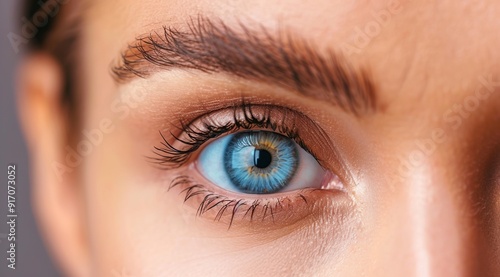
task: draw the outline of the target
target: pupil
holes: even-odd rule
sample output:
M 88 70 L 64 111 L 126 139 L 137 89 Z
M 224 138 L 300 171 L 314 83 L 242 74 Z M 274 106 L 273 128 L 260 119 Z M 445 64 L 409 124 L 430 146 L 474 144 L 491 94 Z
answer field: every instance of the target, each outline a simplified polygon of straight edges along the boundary
M 262 149 L 255 149 L 254 152 L 254 165 L 259 168 L 265 168 L 270 165 L 272 161 L 272 157 L 270 152 L 266 150 Z

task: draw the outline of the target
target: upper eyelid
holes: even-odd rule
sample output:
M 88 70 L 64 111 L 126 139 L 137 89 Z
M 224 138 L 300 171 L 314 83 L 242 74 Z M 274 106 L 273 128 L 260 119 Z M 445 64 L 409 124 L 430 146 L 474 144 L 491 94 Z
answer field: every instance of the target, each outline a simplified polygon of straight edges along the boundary
M 306 120 L 307 116 L 299 112 L 285 107 L 273 105 L 250 104 L 243 102 L 238 106 L 234 106 L 229 111 L 222 109 L 198 117 L 185 123 L 181 122 L 178 133 L 169 132 L 173 141 L 170 141 L 160 132 L 163 142 L 161 143 L 163 148 L 155 146 L 154 152 L 157 157 L 151 157 L 152 161 L 169 168 L 173 168 L 181 166 L 187 161 L 191 153 L 199 149 L 201 145 L 224 134 L 228 134 L 243 128 L 261 127 L 284 134 L 291 138 L 305 150 L 316 158 L 320 164 L 323 162 L 311 149 L 305 141 L 300 138 L 299 131 L 296 126 L 286 126 L 296 124 L 294 121 L 298 119 Z M 214 117 L 224 112 L 229 112 L 232 110 L 235 114 L 239 112 L 243 114 L 244 118 L 237 119 L 235 115 L 230 125 L 216 126 L 213 120 Z M 271 113 L 279 113 L 282 115 L 281 122 L 271 118 Z M 266 115 L 258 115 L 252 114 L 254 110 L 259 108 L 263 110 Z M 210 133 L 210 130 L 203 130 L 199 125 L 207 125 L 216 133 Z M 188 149 L 181 149 L 174 146 L 176 142 L 188 147 Z M 259 117 L 263 122 L 260 126 L 258 123 Z M 221 127 L 220 133 L 215 129 Z M 247 127 L 242 124 L 249 124 Z M 206 122 L 213 121 L 209 124 Z M 314 124 L 311 120 L 310 124 Z

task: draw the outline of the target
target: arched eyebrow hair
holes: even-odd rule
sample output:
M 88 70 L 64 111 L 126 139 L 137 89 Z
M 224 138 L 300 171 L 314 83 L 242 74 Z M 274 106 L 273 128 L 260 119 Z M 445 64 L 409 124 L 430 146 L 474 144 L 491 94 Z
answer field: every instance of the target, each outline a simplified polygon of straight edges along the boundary
M 165 26 L 160 30 L 139 37 L 131 43 L 121 55 L 121 59 L 112 66 L 112 74 L 117 83 L 125 83 L 136 77 L 145 78 L 158 71 L 179 68 L 200 71 L 206 73 L 224 73 L 250 80 L 276 85 L 298 92 L 303 95 L 331 103 L 355 114 L 373 112 L 376 106 L 374 85 L 366 70 L 356 68 L 341 55 L 331 50 L 320 52 L 314 49 L 306 40 L 288 32 L 278 32 L 275 36 L 263 27 L 251 29 L 240 22 L 235 30 L 221 21 L 216 22 L 201 16 L 189 20 L 182 28 Z

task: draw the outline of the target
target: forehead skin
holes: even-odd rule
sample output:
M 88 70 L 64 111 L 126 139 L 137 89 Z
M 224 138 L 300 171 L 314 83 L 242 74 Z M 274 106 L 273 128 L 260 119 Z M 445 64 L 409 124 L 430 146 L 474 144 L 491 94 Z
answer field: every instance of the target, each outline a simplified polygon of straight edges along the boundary
M 133 39 L 165 25 L 176 26 L 185 22 L 191 17 L 199 15 L 221 20 L 230 26 L 242 23 L 250 27 L 262 25 L 271 30 L 285 29 L 304 38 L 321 51 L 331 49 L 341 52 L 354 64 L 369 70 L 376 88 L 379 112 L 370 116 L 354 119 L 365 144 L 365 156 L 354 152 L 366 173 L 357 177 L 359 182 L 377 185 L 366 202 L 386 201 L 379 217 L 372 216 L 370 224 L 379 226 L 365 242 L 361 235 L 359 248 L 367 247 L 363 252 L 355 251 L 336 268 L 337 273 L 350 272 L 348 265 L 355 265 L 362 255 L 384 256 L 397 248 L 397 243 L 404 240 L 399 233 L 425 232 L 440 213 L 449 213 L 448 220 L 454 224 L 468 224 L 472 230 L 479 225 L 465 215 L 472 203 L 462 186 L 454 186 L 459 181 L 477 190 L 473 182 L 485 174 L 471 170 L 480 167 L 475 161 L 487 160 L 500 136 L 499 132 L 489 127 L 499 123 L 500 93 L 492 93 L 486 101 L 480 101 L 480 108 L 466 116 L 460 126 L 436 152 L 426 157 L 422 165 L 408 173 L 412 177 L 404 186 L 388 185 L 387 181 L 400 165 L 397 156 L 407 156 L 415 148 L 414 139 L 428 138 L 434 130 L 448 126 L 442 119 L 456 104 L 462 105 L 486 79 L 500 80 L 500 37 L 497 32 L 500 28 L 500 2 L 490 1 L 471 3 L 460 1 L 314 1 L 314 5 L 307 1 L 170 1 L 148 0 L 142 1 L 90 1 L 84 15 L 82 47 L 83 74 L 87 80 L 84 101 L 88 112 L 85 116 L 85 126 L 92 129 L 102 118 L 109 117 L 109 105 L 120 91 L 109 73 L 110 66 Z M 118 223 L 122 218 L 138 216 L 144 219 L 142 212 L 151 212 L 144 206 L 129 208 L 126 215 L 121 209 L 131 199 L 148 198 L 143 191 L 135 195 L 127 195 L 124 183 L 131 182 L 124 172 L 125 159 L 108 154 L 134 144 L 117 124 L 117 129 L 88 160 L 87 172 L 101 172 L 88 177 L 89 210 L 94 248 L 100 251 L 100 266 L 104 272 L 109 272 L 109 267 L 121 268 L 125 262 L 132 267 L 141 268 L 144 261 L 132 254 L 145 249 L 149 239 L 161 241 L 146 255 L 153 255 L 148 261 L 153 272 L 159 272 L 164 253 L 160 246 L 173 242 L 176 238 L 167 238 L 176 232 L 153 233 L 148 238 L 134 222 Z M 441 210 L 436 210 L 436 217 L 419 221 L 422 229 L 416 230 L 393 228 L 397 222 L 418 222 L 418 214 L 410 212 L 413 206 L 408 199 L 412 195 L 422 198 L 449 195 L 442 202 L 450 204 Z M 408 249 L 390 261 L 367 265 L 353 276 L 402 262 L 399 259 L 425 259 L 418 255 L 422 250 L 418 243 L 408 242 Z M 167 111 L 175 101 L 176 93 L 166 91 L 159 98 Z M 477 239 L 471 230 L 450 239 L 457 241 Z M 448 251 L 475 253 L 476 248 L 458 248 Z M 461 260 L 456 261 L 456 270 L 460 271 L 468 255 L 464 254 Z M 171 82 L 183 82 L 182 75 L 167 76 Z M 180 254 L 183 261 L 189 265 L 189 254 Z M 189 246 L 179 243 L 168 250 L 178 249 Z M 211 243 L 205 240 L 196 247 L 202 248 Z M 175 211 L 177 207 L 172 204 L 166 209 Z M 387 254 L 380 248 L 389 244 Z M 318 272 L 328 272 L 328 268 L 318 268 Z M 138 87 L 147 86 L 147 82 L 139 82 Z M 123 205 L 108 205 L 115 200 Z M 377 23 L 380 16 L 384 17 L 384 23 Z M 423 244 L 431 243 L 430 238 L 425 238 Z M 461 205 L 467 208 L 453 210 Z M 228 260 L 227 268 L 234 265 Z M 147 218 L 152 222 L 158 218 Z

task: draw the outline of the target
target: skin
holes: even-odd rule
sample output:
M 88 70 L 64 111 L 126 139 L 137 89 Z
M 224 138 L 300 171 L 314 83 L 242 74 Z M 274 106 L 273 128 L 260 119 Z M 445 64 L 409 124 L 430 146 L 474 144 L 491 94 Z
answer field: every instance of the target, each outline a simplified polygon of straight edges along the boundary
M 349 4 L 338 1 L 317 1 L 312 5 L 303 1 L 155 1 L 111 1 L 87 1 L 82 16 L 79 74 L 81 82 L 77 96 L 81 125 L 75 131 L 74 123 L 68 122 L 68 112 L 60 103 L 64 73 L 52 56 L 42 52 L 27 57 L 19 73 L 19 108 L 31 154 L 35 211 L 49 246 L 62 269 L 70 276 L 251 276 L 498 276 L 500 255 L 500 127 L 500 51 L 499 20 L 500 2 L 458 3 L 454 1 L 357 1 Z M 343 191 L 332 189 L 315 192 L 308 203 L 295 201 L 292 219 L 278 212 L 276 222 L 237 220 L 228 230 L 228 217 L 213 221 L 214 213 L 196 217 L 197 199 L 184 203 L 180 189 L 167 190 L 171 180 L 181 171 L 195 178 L 202 178 L 187 166 L 174 170 L 157 169 L 144 159 L 161 141 L 158 130 L 169 130 L 186 111 L 211 110 L 220 102 L 236 101 L 242 94 L 257 103 L 274 103 L 299 111 L 318 123 L 334 143 L 347 172 L 339 170 L 340 161 L 325 152 L 326 167 L 343 179 Z M 356 67 L 368 68 L 376 88 L 377 110 L 357 117 L 325 101 L 308 98 L 273 84 L 266 84 L 221 73 L 209 74 L 191 70 L 161 71 L 146 78 L 118 84 L 108 72 L 126 45 L 136 37 L 165 25 L 182 24 L 197 14 L 220 19 L 231 27 L 241 22 L 250 27 L 258 22 L 270 30 L 284 27 L 303 37 L 318 49 L 335 49 Z M 54 168 L 54 161 L 67 165 L 68 145 L 74 149 L 87 133 L 101 129 L 102 137 L 82 160 L 62 174 Z M 357 27 L 362 29 L 376 21 L 376 13 L 384 11 L 390 14 L 388 21 L 364 43 L 356 42 Z M 126 115 L 111 108 L 117 100 L 128 107 Z M 63 12 L 77 9 L 76 5 L 68 3 Z M 67 133 L 76 134 L 76 142 L 67 140 Z

